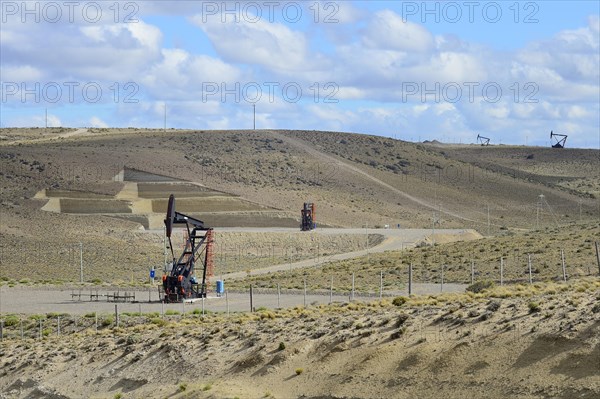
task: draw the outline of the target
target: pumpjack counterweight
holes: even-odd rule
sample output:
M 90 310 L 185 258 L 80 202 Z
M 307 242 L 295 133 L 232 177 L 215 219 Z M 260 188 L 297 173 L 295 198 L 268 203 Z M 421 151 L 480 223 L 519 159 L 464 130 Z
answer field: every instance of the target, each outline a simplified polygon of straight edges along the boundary
M 212 276 L 213 261 L 212 259 L 213 229 L 205 226 L 203 221 L 175 211 L 175 197 L 170 194 L 165 222 L 166 233 L 173 258 L 171 271 L 166 271 L 162 278 L 162 299 L 166 302 L 180 302 L 186 299 L 206 297 L 208 278 Z M 179 258 L 175 258 L 171 237 L 174 225 L 184 225 L 186 229 L 186 241 L 184 249 Z M 201 276 L 199 281 L 197 271 Z

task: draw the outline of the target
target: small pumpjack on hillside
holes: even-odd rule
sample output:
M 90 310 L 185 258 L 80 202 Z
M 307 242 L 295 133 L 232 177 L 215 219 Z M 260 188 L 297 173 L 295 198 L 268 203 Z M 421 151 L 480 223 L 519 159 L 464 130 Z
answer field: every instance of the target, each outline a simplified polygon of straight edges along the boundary
M 301 211 L 301 231 L 308 231 L 312 230 L 316 228 L 315 207 L 315 203 L 304 203 L 303 208 Z
M 207 279 L 213 274 L 213 229 L 205 226 L 202 221 L 176 211 L 174 195 L 170 194 L 166 218 L 164 222 L 173 260 L 171 271 L 166 271 L 162 278 L 161 294 L 163 302 L 181 302 L 187 299 L 204 298 L 207 294 Z M 177 260 L 175 257 L 171 237 L 175 225 L 184 225 L 187 230 L 185 248 Z M 196 278 L 196 271 L 201 275 L 201 282 Z
M 556 134 L 551 131 L 550 136 L 550 140 L 554 139 L 554 143 L 555 142 L 552 146 L 552 148 L 557 148 L 561 149 L 565 147 L 567 138 L 569 136 L 562 134 Z

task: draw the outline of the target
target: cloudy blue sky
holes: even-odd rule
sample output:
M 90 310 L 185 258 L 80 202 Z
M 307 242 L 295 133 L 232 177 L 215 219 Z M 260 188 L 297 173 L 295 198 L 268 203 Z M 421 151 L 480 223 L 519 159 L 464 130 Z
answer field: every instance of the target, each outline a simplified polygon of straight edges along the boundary
M 336 130 L 374 134 L 414 141 L 432 139 L 448 142 L 474 142 L 478 133 L 491 138 L 493 143 L 548 145 L 550 130 L 569 135 L 570 146 L 600 148 L 600 1 L 481 2 L 477 1 L 437 2 L 388 1 L 384 2 L 320 1 L 167 1 L 27 2 L 1 0 L 0 54 L 1 126 L 45 126 L 47 109 L 49 126 L 163 128 L 166 107 L 167 127 L 203 129 L 252 129 L 255 104 L 257 128 Z

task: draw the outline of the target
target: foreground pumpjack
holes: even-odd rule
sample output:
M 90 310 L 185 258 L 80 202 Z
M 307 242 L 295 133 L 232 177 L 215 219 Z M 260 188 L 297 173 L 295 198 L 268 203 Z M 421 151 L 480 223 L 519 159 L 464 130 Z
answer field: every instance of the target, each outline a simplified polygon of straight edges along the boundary
M 162 278 L 162 298 L 164 302 L 180 302 L 186 299 L 206 297 L 207 289 L 207 280 L 212 274 L 213 269 L 212 228 L 205 227 L 204 222 L 194 218 L 175 211 L 175 197 L 171 194 L 169 198 L 166 219 L 164 220 L 166 231 L 173 259 L 171 271 L 166 271 Z M 182 254 L 176 259 L 173 250 L 171 236 L 174 225 L 185 225 L 187 232 L 186 244 Z M 196 268 L 201 274 L 201 283 L 196 278 Z
M 316 228 L 315 207 L 315 203 L 304 203 L 303 208 L 301 211 L 301 231 L 308 231 L 312 230 Z

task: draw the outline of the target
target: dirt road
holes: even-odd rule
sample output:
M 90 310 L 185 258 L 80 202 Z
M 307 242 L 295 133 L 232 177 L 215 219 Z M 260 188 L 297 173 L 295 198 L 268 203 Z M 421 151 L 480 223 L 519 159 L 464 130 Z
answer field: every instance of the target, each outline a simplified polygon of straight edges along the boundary
M 350 259 L 365 256 L 371 253 L 378 253 L 387 251 L 400 250 L 414 246 L 418 243 L 427 239 L 431 239 L 432 230 L 426 229 L 350 229 L 328 228 L 319 228 L 313 231 L 316 234 L 356 234 L 365 236 L 365 241 L 368 234 L 379 234 L 385 237 L 384 241 L 380 244 L 369 249 L 309 259 L 297 262 L 281 264 L 259 269 L 252 270 L 249 272 L 240 272 L 225 274 L 222 276 L 225 280 L 238 279 L 253 275 L 266 274 L 272 272 L 318 266 L 329 262 Z M 467 240 L 479 238 L 481 236 L 473 230 L 455 229 L 445 229 L 443 230 L 435 230 L 435 236 L 444 237 L 454 237 L 450 240 Z M 277 228 L 220 228 L 215 231 L 232 232 L 297 232 L 297 229 Z
M 1 286 L 0 291 L 0 314 L 32 314 L 65 313 L 75 315 L 82 315 L 92 312 L 107 314 L 114 313 L 116 304 L 119 312 L 143 313 L 175 311 L 180 312 L 190 312 L 196 309 L 217 312 L 237 312 L 250 310 L 250 297 L 249 292 L 229 292 L 226 297 L 219 297 L 211 296 L 203 301 L 199 299 L 192 303 L 160 304 L 157 288 L 152 288 L 133 290 L 121 289 L 120 294 L 127 292 L 135 295 L 136 303 L 121 303 L 107 302 L 105 295 L 115 293 L 115 290 L 89 288 L 81 290 L 62 289 L 55 287 L 11 287 Z M 331 302 L 350 302 L 350 293 L 342 294 L 333 294 L 331 298 L 328 293 L 321 294 L 309 293 L 305 296 L 297 293 L 283 293 L 279 295 L 271 290 L 253 290 L 253 308 L 263 307 L 271 309 L 284 308 L 314 304 L 326 304 Z M 440 284 L 426 283 L 415 283 L 413 287 L 413 294 L 436 294 L 441 292 Z M 444 284 L 444 292 L 463 292 L 466 286 L 461 284 Z M 370 295 L 356 294 L 353 300 L 360 301 L 371 301 L 379 299 L 379 292 Z M 386 297 L 390 296 L 407 295 L 407 289 L 383 293 Z M 99 294 L 101 299 L 97 301 L 90 301 L 90 293 Z

